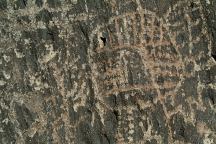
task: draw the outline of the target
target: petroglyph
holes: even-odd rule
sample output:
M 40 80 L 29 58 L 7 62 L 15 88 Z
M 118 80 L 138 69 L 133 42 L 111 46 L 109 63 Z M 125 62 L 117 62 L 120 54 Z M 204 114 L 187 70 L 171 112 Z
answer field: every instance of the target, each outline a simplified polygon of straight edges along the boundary
M 216 82 L 214 52 L 211 48 L 216 46 L 214 42 L 215 30 L 215 13 L 213 0 L 204 1 L 200 0 L 163 0 L 157 1 L 149 0 L 17 0 L 0 0 L 0 66 L 2 70 L 0 78 L 0 88 L 4 90 L 0 92 L 0 117 L 0 143 L 101 143 L 105 144 L 112 143 L 165 143 L 216 143 L 215 104 Z
M 179 1 L 173 7 L 168 9 L 167 13 L 162 18 L 153 12 L 138 6 L 137 11 L 125 13 L 120 15 L 113 16 L 107 24 L 97 26 L 92 33 L 90 47 L 88 52 L 92 70 L 92 79 L 96 97 L 103 102 L 104 97 L 108 97 L 114 94 L 117 98 L 122 92 L 123 94 L 133 96 L 132 91 L 146 93 L 156 91 L 157 98 L 154 99 L 154 103 L 161 102 L 166 118 L 169 119 L 182 108 L 177 107 L 172 112 L 168 112 L 164 100 L 167 96 L 175 97 L 181 89 L 185 79 L 190 78 L 194 76 L 194 71 L 186 71 L 187 64 L 201 56 L 201 53 L 194 54 L 195 45 L 199 45 L 203 39 L 209 42 L 206 46 L 210 52 L 211 44 L 210 40 L 204 28 L 200 28 L 205 26 L 201 5 L 198 1 L 195 2 Z M 121 124 L 121 119 L 118 125 L 119 128 L 117 136 L 120 143 L 125 140 L 123 134 Z M 129 135 L 133 133 L 134 127 L 127 131 Z M 133 143 L 133 139 L 128 135 L 128 141 Z M 194 30 L 198 30 L 200 29 L 199 34 L 194 34 Z M 184 22 L 182 19 L 178 19 L 178 15 L 184 17 Z M 104 110 L 99 112 L 102 118 L 103 116 Z M 136 5 L 140 6 L 140 2 L 138 0 Z M 128 109 L 125 113 L 129 114 Z M 191 8 L 192 3 L 193 5 L 192 11 Z M 197 16 L 193 16 L 196 12 Z M 135 121 L 131 119 L 129 122 Z
M 202 18 L 192 21 L 188 13 L 190 11 L 186 8 L 180 10 L 176 9 L 183 4 L 188 6 L 186 2 L 178 2 L 173 8 L 173 10 L 169 10 L 165 16 L 166 17 L 159 17 L 153 12 L 144 9 L 140 9 L 136 12 L 115 16 L 110 19 L 108 24 L 102 26 L 98 26 L 92 34 L 91 47 L 89 48 L 90 58 L 92 58 L 93 78 L 95 80 L 95 84 L 98 89 L 98 94 L 108 95 L 106 93 L 116 92 L 117 88 L 120 92 L 124 89 L 136 89 L 136 85 L 145 89 L 150 90 L 152 86 L 159 92 L 159 89 L 170 89 L 170 93 L 167 93 L 173 95 L 177 92 L 178 85 L 182 82 L 180 77 L 190 77 L 190 73 L 184 71 L 185 67 L 184 60 L 180 51 L 183 49 L 188 49 L 189 53 L 186 57 L 194 58 L 192 57 L 191 52 L 193 45 L 199 43 L 200 37 L 201 36 L 193 37 L 191 33 L 192 29 L 201 23 Z M 138 59 L 139 57 L 140 65 L 135 66 L 141 68 L 149 82 L 145 84 L 135 83 L 131 84 L 128 80 L 129 73 L 128 68 L 134 66 L 132 62 L 127 59 L 132 59 L 133 55 Z M 172 11 L 177 11 L 179 15 L 184 14 L 185 19 L 189 25 L 184 25 L 183 21 L 173 21 L 174 16 Z M 187 29 L 188 31 L 188 39 L 182 42 L 178 42 L 178 37 L 180 37 L 182 32 Z M 192 8 L 192 12 L 201 12 L 200 7 Z M 181 27 L 183 31 L 173 31 L 174 28 Z M 162 82 L 157 83 L 154 78 L 160 77 Z M 104 44 L 101 38 L 106 38 L 106 44 Z M 165 18 L 168 21 L 164 21 Z M 140 73 L 140 75 L 144 75 Z

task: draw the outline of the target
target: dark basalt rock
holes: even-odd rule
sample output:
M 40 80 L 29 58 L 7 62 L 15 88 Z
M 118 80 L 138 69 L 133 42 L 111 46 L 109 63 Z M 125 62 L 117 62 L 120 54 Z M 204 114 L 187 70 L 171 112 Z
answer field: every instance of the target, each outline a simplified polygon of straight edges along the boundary
M 1 0 L 0 3 L 0 10 L 4 10 L 7 9 L 7 0 Z
M 47 0 L 48 5 L 53 8 L 60 7 L 61 5 L 61 1 L 59 0 Z
M 23 9 L 27 6 L 28 0 L 16 0 L 15 3 L 15 10 L 19 9 Z
M 36 0 L 35 3 L 38 7 L 42 7 L 44 2 L 42 1 L 44 0 Z
M 197 132 L 196 128 L 190 123 L 186 123 L 183 116 L 180 114 L 176 114 L 176 116 L 175 114 L 171 120 L 171 125 L 173 134 L 173 138 L 176 139 L 183 141 L 187 143 L 202 143 L 202 139 L 201 138 Z
M 43 22 L 48 24 L 52 19 L 52 14 L 47 10 L 44 9 L 40 11 L 36 16 L 36 20 L 39 21 L 43 21 Z
M 5 144 L 11 143 L 42 144 L 47 143 L 51 144 L 58 143 L 68 144 L 72 143 L 81 144 L 123 144 L 127 143 L 134 144 L 172 144 L 177 143 L 210 144 L 216 143 L 216 114 L 215 110 L 216 102 L 216 18 L 215 10 L 216 6 L 215 0 L 160 0 L 155 1 L 143 0 L 15 0 L 0 0 L 0 130 L 0 143 Z

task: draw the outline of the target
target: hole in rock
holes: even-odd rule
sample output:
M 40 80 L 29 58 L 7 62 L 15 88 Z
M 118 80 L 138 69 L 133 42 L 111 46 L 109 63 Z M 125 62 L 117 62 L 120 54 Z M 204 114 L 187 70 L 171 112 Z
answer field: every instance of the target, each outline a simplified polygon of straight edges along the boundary
M 99 38 L 102 40 L 102 41 L 104 45 L 105 47 L 106 45 L 106 38 L 102 37 Z
M 190 7 L 193 8 L 194 8 L 194 5 L 196 5 L 192 2 L 191 1 Z
M 211 55 L 216 62 L 216 54 L 211 54 Z

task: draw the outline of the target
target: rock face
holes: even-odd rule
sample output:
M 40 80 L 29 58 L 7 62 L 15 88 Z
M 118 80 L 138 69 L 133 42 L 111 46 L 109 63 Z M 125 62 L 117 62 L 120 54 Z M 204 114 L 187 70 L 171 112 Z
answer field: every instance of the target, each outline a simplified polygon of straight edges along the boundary
M 0 105 L 0 143 L 4 144 L 15 143 L 37 144 L 53 143 L 68 144 L 72 143 L 79 144 L 122 144 L 126 143 L 137 144 L 177 144 L 181 143 L 204 144 L 216 144 L 216 10 L 216 0 L 162 0 L 158 1 L 154 0 L 12 0 L 0 0 Z

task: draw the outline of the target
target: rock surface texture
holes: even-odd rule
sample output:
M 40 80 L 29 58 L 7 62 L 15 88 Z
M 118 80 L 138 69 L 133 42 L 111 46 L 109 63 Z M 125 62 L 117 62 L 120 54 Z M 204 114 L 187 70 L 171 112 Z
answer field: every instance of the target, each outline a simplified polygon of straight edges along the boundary
M 0 0 L 0 144 L 7 144 L 128 144 L 184 144 L 188 143 L 195 144 L 216 144 L 216 138 L 216 0 Z

